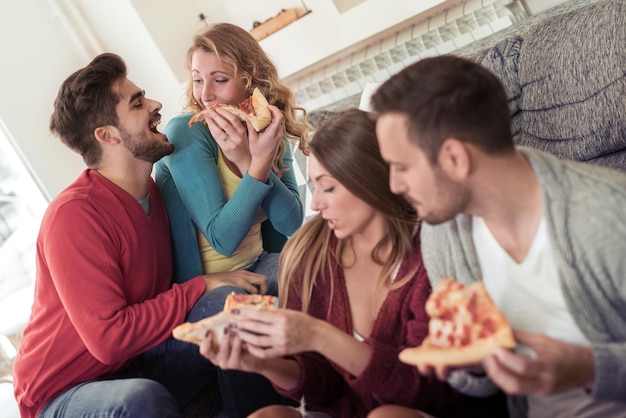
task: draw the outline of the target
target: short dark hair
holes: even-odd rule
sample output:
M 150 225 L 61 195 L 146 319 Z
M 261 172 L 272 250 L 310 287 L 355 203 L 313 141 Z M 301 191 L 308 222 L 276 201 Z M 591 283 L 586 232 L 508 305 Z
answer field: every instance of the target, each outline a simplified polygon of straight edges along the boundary
M 451 55 L 442 55 L 421 60 L 405 68 L 381 85 L 372 97 L 372 107 L 377 114 L 398 113 L 406 115 L 409 121 L 409 135 L 412 141 L 425 151 L 432 163 L 436 163 L 438 154 L 444 141 L 449 138 L 453 138 L 470 143 L 489 153 L 505 153 L 514 150 L 511 132 L 511 120 L 507 97 L 502 84 L 493 73 L 481 65 L 468 59 Z
M 117 126 L 118 120 L 116 108 L 121 96 L 112 88 L 114 83 L 127 76 L 127 67 L 122 58 L 115 54 L 105 53 L 97 56 L 85 67 L 75 72 L 66 79 L 61 86 L 54 103 L 54 110 L 50 119 L 50 131 L 59 137 L 65 145 L 80 154 L 88 167 L 93 167 L 101 160 L 102 148 L 94 136 L 94 132 L 97 127 L 108 125 Z

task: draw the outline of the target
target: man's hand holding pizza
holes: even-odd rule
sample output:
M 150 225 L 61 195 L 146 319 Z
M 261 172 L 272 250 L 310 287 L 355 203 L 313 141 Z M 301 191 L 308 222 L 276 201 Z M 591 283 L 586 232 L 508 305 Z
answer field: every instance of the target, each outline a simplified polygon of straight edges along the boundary
M 441 380 L 448 380 L 453 372 L 461 370 L 475 376 L 485 376 L 482 366 L 483 360 L 493 354 L 496 347 L 511 349 L 516 346 L 512 330 L 507 320 L 492 302 L 482 282 L 476 282 L 468 286 L 457 282 L 446 277 L 433 290 L 426 303 L 425 309 L 430 317 L 428 334 L 419 347 L 404 349 L 399 356 L 401 361 L 417 366 L 420 372 L 425 375 L 435 375 Z M 483 394 L 474 396 L 486 396 L 492 393 L 494 389 L 489 389 Z
M 571 344 L 539 334 L 515 330 L 514 335 L 518 343 L 533 350 L 533 355 L 521 355 L 499 347 L 483 362 L 485 370 L 494 383 L 507 393 L 512 394 L 533 395 L 542 396 L 582 387 L 588 389 L 592 388 L 595 372 L 594 362 L 591 348 Z
M 448 380 L 454 371 L 462 370 L 476 377 L 486 376 L 505 393 L 527 395 L 546 395 L 580 387 L 591 388 L 594 377 L 594 362 L 591 348 L 571 344 L 542 335 L 512 329 L 508 322 L 492 302 L 481 281 L 468 286 L 457 283 L 450 279 L 444 279 L 437 285 L 426 304 L 426 309 L 431 318 L 429 325 L 429 334 L 420 347 L 405 349 L 400 355 L 400 359 L 418 367 L 421 374 L 428 375 L 434 374 L 441 380 Z M 531 355 L 514 352 L 516 348 L 530 348 Z

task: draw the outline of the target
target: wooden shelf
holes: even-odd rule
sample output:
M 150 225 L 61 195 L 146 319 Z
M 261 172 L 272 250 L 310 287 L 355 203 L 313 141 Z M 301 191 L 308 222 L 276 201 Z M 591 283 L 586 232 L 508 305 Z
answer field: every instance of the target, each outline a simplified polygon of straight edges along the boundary
M 290 9 L 282 10 L 278 15 L 253 28 L 250 32 L 254 38 L 258 41 L 267 37 L 303 16 L 309 12 L 302 8 L 292 8 Z

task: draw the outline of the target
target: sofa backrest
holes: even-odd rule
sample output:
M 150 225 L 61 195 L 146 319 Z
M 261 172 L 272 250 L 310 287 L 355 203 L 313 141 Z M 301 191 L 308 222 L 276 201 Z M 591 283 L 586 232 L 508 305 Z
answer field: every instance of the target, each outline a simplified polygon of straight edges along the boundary
M 548 151 L 562 158 L 584 161 L 626 171 L 626 3 L 622 0 L 570 1 L 569 2 L 525 21 L 521 25 L 491 36 L 481 45 L 455 52 L 481 63 L 493 71 L 503 82 L 509 98 L 515 143 Z M 485 42 L 493 42 L 486 48 Z

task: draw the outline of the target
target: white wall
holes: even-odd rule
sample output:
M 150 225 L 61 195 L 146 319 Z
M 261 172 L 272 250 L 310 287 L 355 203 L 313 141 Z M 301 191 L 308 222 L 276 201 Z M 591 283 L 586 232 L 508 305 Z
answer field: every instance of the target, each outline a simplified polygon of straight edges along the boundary
M 35 177 L 47 198 L 53 197 L 76 178 L 85 167 L 82 158 L 61 143 L 59 139 L 49 134 L 48 123 L 58 89 L 65 78 L 84 65 L 98 53 L 106 51 L 118 53 L 127 61 L 130 79 L 145 90 L 148 96 L 162 102 L 164 106 L 162 113 L 164 121 L 179 113 L 183 88 L 152 38 L 129 0 L 94 1 L 90 0 L 0 0 L 0 50 L 2 54 L 2 76 L 0 80 L 0 118 L 6 126 L 7 132 L 19 147 L 19 151 L 30 163 Z M 80 39 L 78 43 L 66 25 L 65 19 L 70 19 L 76 33 Z
M 203 10 L 191 1 L 153 0 L 131 0 L 132 4 L 142 20 L 149 34 L 180 83 L 184 84 L 187 80 L 188 74 L 185 68 L 185 60 L 187 49 L 195 32 L 204 26 L 199 17 L 200 12 L 206 14 L 208 10 Z
M 161 113 L 163 117 L 161 129 L 170 118 L 180 113 L 182 96 L 184 92 L 183 86 L 167 60 L 152 34 L 144 22 L 144 18 L 138 14 L 148 2 L 144 0 L 108 0 L 104 1 L 84 0 L 63 0 L 68 3 L 76 2 L 84 18 L 99 41 L 102 50 L 97 52 L 115 52 L 124 58 L 128 67 L 128 78 L 140 87 L 145 89 L 147 97 L 160 101 L 163 105 Z M 153 5 L 159 12 L 159 20 L 164 28 L 169 22 L 176 27 L 175 20 L 170 18 L 171 8 L 158 8 L 158 1 L 154 0 Z M 150 20 L 150 24 L 153 30 L 158 21 Z M 182 60 L 187 45 L 184 46 L 181 55 Z M 170 40 L 175 43 L 176 38 Z
M 48 196 L 54 195 L 82 170 L 84 166 L 81 158 L 69 150 L 55 138 L 49 135 L 48 124 L 55 96 L 62 80 L 80 66 L 86 63 L 80 52 L 72 43 L 66 32 L 55 18 L 47 2 L 38 0 L 7 1 L 3 0 L 0 15 L 0 51 L 2 51 L 2 77 L 0 77 L 0 118 L 4 123 L 11 138 L 19 144 L 22 152 L 34 168 L 36 177 Z

